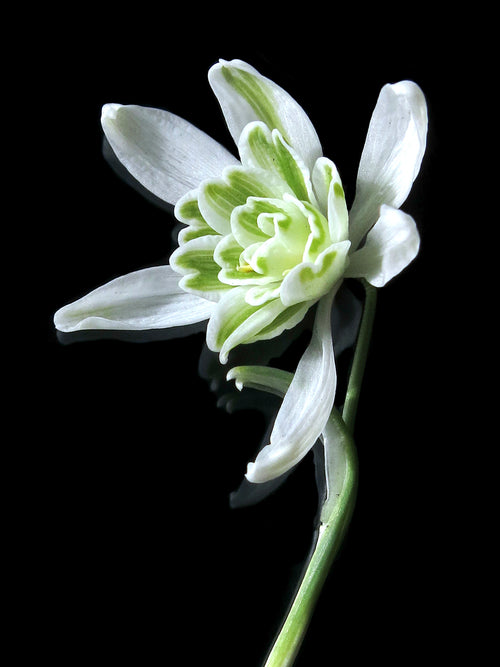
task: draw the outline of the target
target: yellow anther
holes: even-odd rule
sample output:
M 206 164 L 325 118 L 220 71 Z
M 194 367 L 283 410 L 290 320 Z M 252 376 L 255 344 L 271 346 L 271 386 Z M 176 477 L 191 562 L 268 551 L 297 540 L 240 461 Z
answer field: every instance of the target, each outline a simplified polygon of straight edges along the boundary
M 253 268 L 249 265 L 247 264 L 243 264 L 245 265 L 237 266 L 237 271 L 244 273 L 246 273 L 253 272 Z

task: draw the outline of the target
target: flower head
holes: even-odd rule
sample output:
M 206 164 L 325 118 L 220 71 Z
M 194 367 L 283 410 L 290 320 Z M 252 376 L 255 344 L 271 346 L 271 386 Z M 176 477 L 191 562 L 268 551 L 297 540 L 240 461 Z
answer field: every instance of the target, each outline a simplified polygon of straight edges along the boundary
M 283 472 L 305 455 L 324 428 L 334 403 L 336 376 L 330 325 L 330 310 L 333 297 L 344 277 L 361 277 L 379 288 L 412 262 L 419 249 L 419 235 L 412 217 L 400 211 L 420 167 L 426 144 L 427 116 L 425 98 L 416 83 L 405 81 L 383 87 L 372 116 L 360 162 L 354 203 L 348 213 L 340 176 L 334 163 L 324 156 L 316 131 L 304 110 L 285 90 L 240 60 L 214 64 L 208 76 L 238 150 L 239 159 L 187 121 L 167 111 L 131 105 L 108 104 L 103 107 L 102 126 L 113 151 L 134 178 L 155 195 L 174 205 L 176 218 L 186 225 L 179 234 L 179 246 L 166 266 L 140 270 L 106 284 L 55 313 L 55 324 L 62 332 L 88 328 L 123 329 L 163 328 L 208 319 L 207 344 L 226 363 L 230 350 L 240 344 L 271 338 L 296 325 L 312 305 L 319 302 L 312 339 L 300 362 L 277 417 L 270 445 L 264 448 L 247 472 L 251 481 L 264 481 Z
M 179 247 L 170 258 L 171 267 L 184 276 L 179 283 L 185 290 L 217 302 L 207 330 L 207 343 L 212 350 L 220 351 L 221 361 L 227 361 L 228 351 L 240 343 L 273 337 L 300 321 L 309 307 L 329 291 L 344 273 L 349 247 L 345 197 L 337 170 L 331 161 L 321 158 L 314 165 L 313 178 L 304 163 L 276 128 L 272 130 L 260 120 L 245 125 L 238 144 L 241 165 L 227 167 L 219 179 L 207 179 L 177 202 L 175 213 L 177 218 L 188 225 L 179 235 Z

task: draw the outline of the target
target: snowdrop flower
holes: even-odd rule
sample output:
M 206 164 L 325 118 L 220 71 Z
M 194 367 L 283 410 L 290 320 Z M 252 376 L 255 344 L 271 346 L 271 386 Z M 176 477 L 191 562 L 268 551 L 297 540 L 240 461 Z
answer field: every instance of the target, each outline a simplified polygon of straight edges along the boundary
M 362 278 L 379 288 L 413 261 L 419 249 L 419 234 L 412 218 L 400 210 L 419 171 L 426 143 L 427 117 L 425 98 L 416 83 L 405 81 L 383 86 L 373 113 L 360 162 L 353 205 L 348 213 L 341 180 L 335 164 L 324 155 L 316 132 L 305 111 L 286 91 L 242 61 L 220 61 L 209 70 L 209 80 L 238 150 L 239 159 L 187 121 L 167 111 L 131 105 L 107 104 L 102 109 L 102 127 L 114 153 L 134 178 L 155 195 L 175 206 L 175 217 L 186 225 L 179 234 L 179 244 L 168 265 L 136 271 L 106 284 L 55 313 L 55 326 L 64 333 L 84 329 L 145 329 L 178 326 L 208 319 L 207 344 L 226 364 L 229 352 L 237 345 L 272 338 L 301 321 L 310 307 L 318 303 L 312 339 L 298 366 L 277 417 L 270 442 L 249 466 L 246 477 L 253 482 L 264 482 L 285 472 L 306 454 L 323 431 L 331 413 L 337 384 L 330 320 L 332 300 L 344 277 Z

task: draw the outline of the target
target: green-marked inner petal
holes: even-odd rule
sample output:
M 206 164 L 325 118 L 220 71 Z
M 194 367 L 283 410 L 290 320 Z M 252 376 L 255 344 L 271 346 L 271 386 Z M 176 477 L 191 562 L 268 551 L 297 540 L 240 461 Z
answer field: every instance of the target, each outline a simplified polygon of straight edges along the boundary
M 328 292 L 343 275 L 346 264 L 347 255 L 350 245 L 349 241 L 334 244 L 322 252 L 314 262 L 305 262 L 294 267 L 284 278 L 280 295 L 284 304 L 288 305 L 319 298 Z
M 172 255 L 170 259 L 170 264 L 175 271 L 183 275 L 180 285 L 185 290 L 213 300 L 218 300 L 221 290 L 228 290 L 228 286 L 220 282 L 218 275 L 220 267 L 214 260 L 214 250 L 220 239 L 219 235 L 208 235 L 193 239 L 178 248 Z
M 177 219 L 188 226 L 180 231 L 178 238 L 179 245 L 183 245 L 188 242 L 196 238 L 207 235 L 219 235 L 216 231 L 206 223 L 199 209 L 198 200 L 198 190 L 193 190 L 188 193 L 178 201 L 175 207 L 174 213 Z
M 260 168 L 274 172 L 289 186 L 291 192 L 299 199 L 309 199 L 313 196 L 308 171 L 300 158 L 286 142 L 280 132 L 276 129 L 271 131 L 264 123 L 256 122 L 249 124 L 244 130 L 240 139 L 239 150 L 243 165 L 247 167 Z
M 349 235 L 348 218 L 348 213 L 346 204 L 344 191 L 340 179 L 337 174 L 337 178 L 332 179 L 329 190 L 328 201 L 328 222 L 330 235 L 332 242 L 338 242 L 347 240 Z
M 303 258 L 304 262 L 315 261 L 319 254 L 332 244 L 329 233 L 328 222 L 326 218 L 315 208 L 306 202 L 301 202 L 303 210 L 308 222 L 310 230 L 310 234 L 304 249 Z
M 203 217 L 212 228 L 224 235 L 231 232 L 231 214 L 235 207 L 245 204 L 250 196 L 265 197 L 281 196 L 283 192 L 283 185 L 279 183 L 268 173 L 262 170 L 252 170 L 235 167 L 225 170 L 221 179 L 208 180 L 201 184 L 198 197 L 199 208 Z
M 228 352 L 238 345 L 257 335 L 259 331 L 273 320 L 284 307 L 278 298 L 261 305 L 251 305 L 246 302 L 245 298 L 247 290 L 245 287 L 234 287 L 227 292 L 219 302 L 213 312 L 207 328 L 207 346 L 213 351 L 219 351 L 221 362 L 226 364 Z
M 218 277 L 220 281 L 228 285 L 237 285 L 266 284 L 273 281 L 272 277 L 256 273 L 244 258 L 243 250 L 231 234 L 222 239 L 217 246 L 214 253 L 214 259 L 221 268 Z
M 311 306 L 313 302 L 305 302 L 295 304 L 282 310 L 272 322 L 260 330 L 259 334 L 247 342 L 255 342 L 259 340 L 267 340 L 275 337 L 279 335 L 284 331 L 292 328 L 302 321 L 308 310 Z
M 281 282 L 274 282 L 267 285 L 259 285 L 251 287 L 247 290 L 245 297 L 246 302 L 251 305 L 262 305 L 273 299 L 276 299 L 279 295 L 281 287 Z
M 174 210 L 175 217 L 181 222 L 186 224 L 205 223 L 205 221 L 199 209 L 198 200 L 198 190 L 192 190 L 180 199 L 177 203 Z
M 231 229 L 234 236 L 243 248 L 258 242 L 265 242 L 274 232 L 274 225 L 258 224 L 260 214 L 269 214 L 274 215 L 277 211 L 272 199 L 258 198 L 252 196 L 242 205 L 235 208 L 232 213 L 231 220 Z

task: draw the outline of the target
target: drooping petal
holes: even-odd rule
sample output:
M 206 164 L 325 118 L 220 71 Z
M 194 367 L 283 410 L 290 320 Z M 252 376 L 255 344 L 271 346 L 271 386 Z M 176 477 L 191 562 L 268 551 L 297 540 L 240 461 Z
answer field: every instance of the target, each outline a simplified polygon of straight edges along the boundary
M 379 219 L 368 234 L 364 246 L 351 255 L 349 265 L 346 271 L 346 277 L 362 277 L 376 287 L 382 287 L 392 278 L 403 270 L 418 254 L 420 239 L 416 225 L 412 217 L 397 209 L 385 205 L 381 207 Z
M 179 276 L 167 265 L 139 270 L 117 278 L 99 287 L 80 299 L 59 309 L 54 316 L 54 322 L 57 329 L 63 332 L 70 332 L 88 329 L 140 330 L 166 328 L 186 325 L 209 319 L 214 304 L 196 296 L 187 293 L 179 287 Z
M 167 202 L 174 204 L 188 191 L 196 187 L 205 179 L 218 176 L 225 167 L 239 163 L 237 159 L 216 141 L 187 121 L 174 114 L 164 110 L 134 105 L 106 104 L 102 110 L 102 126 L 107 139 L 118 158 L 137 181 L 154 194 Z
M 326 497 L 321 512 L 321 522 L 327 522 L 342 492 L 345 483 L 348 460 L 355 456 L 354 448 L 348 442 L 350 437 L 340 416 L 334 408 L 331 413 L 320 436 L 323 441 L 325 464 Z M 267 366 L 236 366 L 229 371 L 226 377 L 227 381 L 234 380 L 237 388 L 241 391 L 244 387 L 266 391 L 281 397 L 285 395 L 293 379 L 293 373 L 276 368 L 271 368 Z
M 327 522 L 342 492 L 346 480 L 347 464 L 355 455 L 355 449 L 349 445 L 349 436 L 341 417 L 334 408 L 331 413 L 320 436 L 323 442 L 325 462 L 324 468 L 326 487 L 326 496 L 321 511 L 321 522 Z M 270 392 L 282 398 L 288 390 L 293 379 L 293 374 L 284 370 L 262 366 L 239 366 L 231 369 L 227 375 L 226 379 L 235 381 L 236 386 L 240 391 L 245 387 Z
M 263 121 L 271 130 L 278 129 L 287 143 L 295 149 L 310 170 L 316 159 L 322 155 L 322 149 L 314 127 L 304 110 L 288 93 L 275 83 L 262 75 L 254 68 L 241 60 L 221 61 L 209 70 L 209 82 L 220 103 L 229 131 L 237 145 L 244 127 L 249 123 L 255 121 Z
M 331 308 L 335 290 L 331 291 L 318 305 L 311 341 L 300 361 L 276 419 L 269 444 L 260 451 L 254 463 L 249 463 L 246 477 L 249 481 L 257 483 L 264 482 L 280 475 L 288 470 L 304 457 L 314 444 L 324 428 L 333 406 L 336 388 L 336 372 L 330 322 Z
M 370 122 L 357 176 L 356 195 L 350 214 L 350 235 L 354 249 L 358 246 L 363 237 L 377 219 L 380 205 L 385 204 L 399 208 L 405 200 L 419 171 L 426 145 L 427 123 L 427 111 L 425 98 L 418 85 L 410 81 L 402 81 L 395 84 L 387 84 L 382 88 Z

